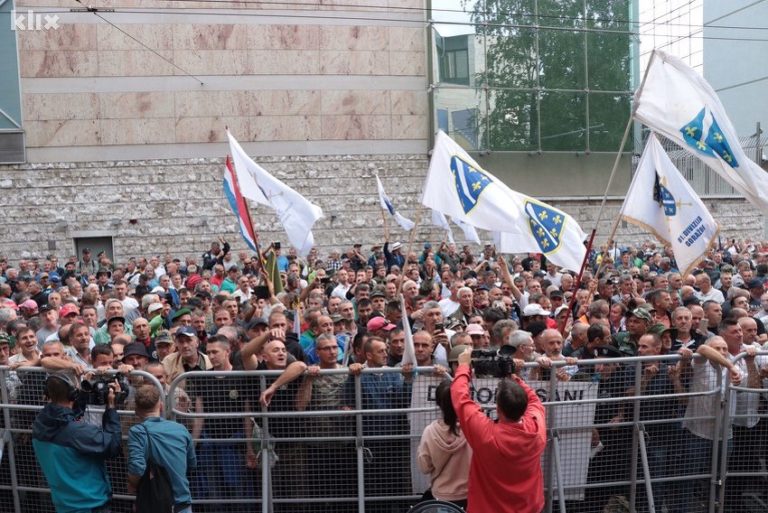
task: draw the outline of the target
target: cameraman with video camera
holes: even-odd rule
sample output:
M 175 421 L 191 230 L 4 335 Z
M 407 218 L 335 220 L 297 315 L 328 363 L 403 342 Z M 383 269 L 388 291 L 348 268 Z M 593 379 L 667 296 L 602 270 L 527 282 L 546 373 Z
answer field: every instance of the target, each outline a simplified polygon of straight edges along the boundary
M 52 500 L 57 511 L 100 513 L 110 513 L 111 488 L 104 460 L 118 456 L 121 451 L 121 425 L 115 406 L 115 396 L 121 391 L 117 383 L 109 383 L 106 401 L 106 407 L 100 427 L 80 421 L 82 405 L 79 381 L 73 371 L 58 371 L 49 375 L 46 381 L 46 392 L 49 402 L 34 420 L 32 435 L 35 455 L 51 490 Z
M 518 376 L 513 374 L 517 366 L 511 354 L 499 354 L 494 362 L 483 361 L 486 366 L 492 363 L 499 370 L 494 374 L 507 373 L 498 384 L 496 399 L 497 422 L 492 421 L 470 395 L 471 367 L 473 352 L 471 348 L 467 348 L 459 357 L 459 364 L 451 388 L 451 399 L 464 434 L 473 452 L 470 469 L 467 513 L 501 512 L 518 513 L 540 513 L 544 506 L 543 476 L 541 466 L 541 457 L 546 445 L 546 423 L 544 407 L 535 392 Z

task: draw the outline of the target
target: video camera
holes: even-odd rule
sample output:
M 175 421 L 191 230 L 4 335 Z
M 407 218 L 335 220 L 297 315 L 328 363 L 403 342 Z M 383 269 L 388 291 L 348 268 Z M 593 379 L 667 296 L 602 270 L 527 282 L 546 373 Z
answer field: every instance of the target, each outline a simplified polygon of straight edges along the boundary
M 501 379 L 514 374 L 516 369 L 514 359 L 516 348 L 509 345 L 503 345 L 498 350 L 490 349 L 473 349 L 471 356 L 471 365 L 474 370 L 476 376 L 488 376 Z
M 126 378 L 120 373 L 115 375 L 98 375 L 90 380 L 83 380 L 81 384 L 81 393 L 87 397 L 87 404 L 102 406 L 107 404 L 110 383 L 116 383 L 120 386 L 120 391 L 115 393 L 115 405 L 122 405 L 128 396 L 129 390 L 129 384 Z

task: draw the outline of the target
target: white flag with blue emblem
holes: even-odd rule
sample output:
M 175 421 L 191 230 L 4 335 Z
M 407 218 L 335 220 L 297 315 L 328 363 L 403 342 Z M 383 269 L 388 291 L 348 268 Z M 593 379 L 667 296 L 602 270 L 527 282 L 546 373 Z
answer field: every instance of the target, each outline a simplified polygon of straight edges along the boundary
M 716 93 L 703 77 L 677 58 L 655 49 L 642 89 L 637 92 L 635 98 L 635 117 L 644 124 L 690 151 L 721 176 L 750 202 L 768 214 L 768 174 L 747 157 L 740 145 L 735 131 Z
M 506 253 L 529 252 L 542 253 L 556 265 L 579 272 L 585 254 L 583 241 L 586 236 L 573 218 L 559 210 L 525 195 L 512 190 L 477 164 L 469 155 L 441 130 L 437 136 L 424 189 L 422 204 L 440 212 L 459 222 L 490 231 L 501 232 L 499 251 Z
M 671 246 L 679 269 L 684 275 L 689 273 L 700 259 L 704 257 L 713 241 L 717 240 L 718 225 L 690 185 L 676 168 L 665 152 L 655 135 L 651 134 L 645 148 L 621 210 L 621 215 L 623 219 L 653 233 L 660 241 Z
M 384 190 L 382 183 L 377 174 L 376 178 L 378 191 L 381 207 L 392 215 L 396 222 L 406 231 L 410 231 L 416 224 L 412 221 L 404 217 L 396 211 L 390 199 Z

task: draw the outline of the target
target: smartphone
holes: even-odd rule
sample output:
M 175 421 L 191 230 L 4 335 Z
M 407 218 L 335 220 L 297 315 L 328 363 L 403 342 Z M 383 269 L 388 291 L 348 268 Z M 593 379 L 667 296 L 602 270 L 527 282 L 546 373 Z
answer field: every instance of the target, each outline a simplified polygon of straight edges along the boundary
M 275 242 L 274 241 L 272 245 L 274 249 L 279 250 L 281 249 L 281 243 L 278 241 Z
M 255 286 L 253 292 L 254 296 L 259 299 L 263 299 L 267 300 L 270 298 L 270 294 L 269 289 L 267 286 Z
M 436 332 L 440 332 L 444 331 L 444 324 L 442 323 L 437 323 L 436 322 L 434 331 Z

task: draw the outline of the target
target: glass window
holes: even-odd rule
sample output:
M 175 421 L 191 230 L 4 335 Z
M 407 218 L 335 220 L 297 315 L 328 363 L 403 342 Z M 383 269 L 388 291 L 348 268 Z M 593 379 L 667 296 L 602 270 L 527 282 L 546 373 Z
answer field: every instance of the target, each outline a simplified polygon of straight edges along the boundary
M 603 94 L 594 92 L 589 95 L 589 150 L 594 151 L 617 152 L 630 114 L 630 102 L 631 96 L 627 94 Z
M 470 81 L 469 66 L 468 39 L 474 37 L 466 35 L 455 36 L 442 38 L 442 48 L 440 48 L 440 81 L 443 82 L 465 85 L 469 85 Z
M 485 107 L 486 101 L 483 90 L 468 88 L 445 87 L 434 90 L 434 101 L 436 113 L 436 126 L 442 129 L 458 143 L 467 150 L 476 150 L 485 148 L 483 138 L 486 131 L 485 127 L 488 120 Z
M 21 127 L 21 106 L 19 84 L 19 72 L 17 58 L 16 35 L 12 29 L 11 14 L 14 5 L 12 0 L 0 0 L 0 129 L 17 129 Z
M 631 0 L 433 0 L 437 55 L 435 73 L 439 78 L 435 107 L 448 110 L 440 119 L 455 132 L 460 131 L 467 144 L 477 144 L 479 148 L 497 151 L 616 151 L 615 139 L 621 136 L 629 113 L 632 69 L 631 53 L 634 42 L 630 32 Z M 468 86 L 472 102 L 466 98 L 453 105 L 456 94 L 442 91 L 458 85 Z
M 534 151 L 538 149 L 538 104 L 537 99 L 538 93 L 534 91 L 526 91 L 496 90 L 491 92 L 488 131 L 488 137 L 489 149 L 496 151 Z
M 541 134 L 541 150 L 560 151 L 584 151 L 586 147 L 586 93 L 566 93 L 546 91 L 541 93 L 540 112 Z

